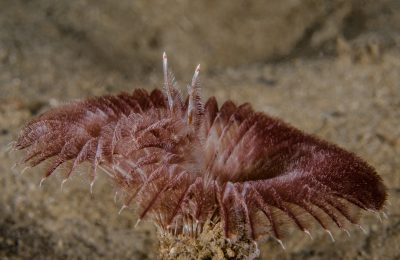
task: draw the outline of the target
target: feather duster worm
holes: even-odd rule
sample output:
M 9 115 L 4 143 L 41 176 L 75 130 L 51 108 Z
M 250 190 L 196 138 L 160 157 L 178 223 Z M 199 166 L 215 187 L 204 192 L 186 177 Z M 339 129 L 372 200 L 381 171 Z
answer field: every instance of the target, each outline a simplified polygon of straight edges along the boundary
M 185 257 L 197 255 L 254 258 L 258 253 L 255 241 L 267 235 L 273 236 L 280 242 L 284 234 L 284 226 L 290 224 L 309 234 L 310 223 L 315 222 L 329 232 L 331 223 L 342 229 L 349 223 L 357 223 L 358 217 L 354 208 L 376 211 L 381 210 L 386 198 L 386 188 L 374 169 L 355 155 L 292 127 L 278 119 L 253 110 L 250 104 L 237 105 L 231 101 L 226 101 L 220 108 L 214 96 L 203 104 L 200 97 L 199 74 L 200 66 L 196 68 L 192 81 L 188 88 L 188 97 L 185 102 L 175 84 L 173 75 L 168 71 L 166 54 L 163 58 L 164 82 L 163 92 L 157 89 L 150 93 L 139 88 L 131 94 L 123 93 L 116 96 L 103 96 L 72 103 L 48 111 L 26 125 L 19 136 L 14 148 L 27 151 L 23 162 L 33 167 L 46 160 L 50 163 L 42 181 L 53 173 L 59 166 L 68 162 L 69 168 L 65 174 L 63 184 L 80 164 L 87 162 L 91 165 L 90 175 L 94 183 L 99 169 L 106 171 L 123 196 L 123 208 L 134 206 L 140 220 L 147 217 L 156 224 L 161 242 L 161 252 L 164 257 Z M 216 237 L 222 238 L 219 251 L 209 247 Z M 178 246 L 183 242 L 183 249 Z

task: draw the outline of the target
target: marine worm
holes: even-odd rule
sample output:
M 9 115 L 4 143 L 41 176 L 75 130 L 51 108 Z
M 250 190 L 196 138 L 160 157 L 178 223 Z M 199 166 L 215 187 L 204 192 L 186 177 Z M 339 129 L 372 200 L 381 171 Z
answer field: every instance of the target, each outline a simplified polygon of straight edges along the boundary
M 220 107 L 213 96 L 203 103 L 200 96 L 199 65 L 187 89 L 188 95 L 185 99 L 176 85 L 173 74 L 169 71 L 167 58 L 164 52 L 163 61 L 164 80 L 163 91 L 156 89 L 149 93 L 141 88 L 130 93 L 95 97 L 71 103 L 49 110 L 27 124 L 21 131 L 14 148 L 26 151 L 24 161 L 31 168 L 45 161 L 49 163 L 42 182 L 63 164 L 68 166 L 63 184 L 81 163 L 90 164 L 89 176 L 92 180 L 91 188 L 99 170 L 105 171 L 123 199 L 123 208 L 133 207 L 140 220 L 147 218 L 156 224 L 162 245 L 168 249 L 160 255 L 167 257 L 185 256 L 184 250 L 180 252 L 177 242 L 165 241 L 171 237 L 196 241 L 208 230 L 213 230 L 226 241 L 225 247 L 230 247 L 238 258 L 245 246 L 238 249 L 231 244 L 248 244 L 247 257 L 252 258 L 258 254 L 255 242 L 266 236 L 273 236 L 282 245 L 286 225 L 293 226 L 311 236 L 310 229 L 313 222 L 322 227 L 333 238 L 330 231 L 333 224 L 347 232 L 346 225 L 358 223 L 358 209 L 377 212 L 382 209 L 387 196 L 385 187 L 381 178 L 372 167 L 354 154 L 299 130 L 278 119 L 256 111 L 248 103 L 237 105 L 228 99 Z

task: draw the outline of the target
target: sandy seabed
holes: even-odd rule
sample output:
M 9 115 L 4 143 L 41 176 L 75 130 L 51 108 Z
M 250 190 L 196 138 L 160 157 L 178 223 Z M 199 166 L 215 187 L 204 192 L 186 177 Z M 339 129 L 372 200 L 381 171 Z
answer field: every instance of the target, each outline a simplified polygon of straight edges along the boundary
M 11 170 L 13 164 L 21 158 L 19 154 L 8 152 L 8 144 L 17 137 L 19 130 L 29 119 L 50 108 L 72 100 L 88 96 L 130 91 L 138 87 L 150 89 L 161 86 L 162 75 L 151 71 L 145 79 L 130 77 L 99 62 L 72 47 L 74 43 L 61 39 L 34 37 L 28 32 L 2 21 L 0 48 L 0 212 L 0 258 L 5 259 L 52 259 L 59 258 L 82 259 L 154 259 L 157 255 L 157 243 L 152 225 L 145 222 L 134 228 L 136 220 L 134 212 L 127 210 L 118 216 L 120 204 L 113 201 L 114 192 L 105 175 L 96 182 L 93 194 L 89 193 L 89 184 L 82 168 L 60 191 L 61 176 L 51 177 L 40 189 L 41 168 L 29 169 L 22 174 L 17 170 Z M 281 118 L 298 128 L 335 143 L 359 155 L 375 167 L 389 189 L 389 200 L 385 209 L 387 218 L 369 213 L 362 218 L 362 225 L 366 230 L 366 234 L 354 226 L 350 231 L 351 237 L 338 230 L 334 230 L 335 244 L 323 230 L 313 230 L 314 241 L 300 231 L 294 231 L 285 241 L 286 251 L 271 238 L 260 244 L 262 259 L 400 259 L 400 227 L 400 52 L 399 45 L 368 45 L 357 47 L 348 46 L 346 42 L 339 42 L 337 55 L 303 57 L 296 57 L 273 64 L 253 63 L 239 67 L 222 69 L 202 74 L 203 97 L 215 95 L 220 102 L 230 98 L 238 103 L 251 102 L 256 109 Z M 178 79 L 182 86 L 191 78 L 189 74 L 183 79 Z M 180 53 L 168 53 L 171 57 Z M 42 30 L 52 30 L 42 26 Z

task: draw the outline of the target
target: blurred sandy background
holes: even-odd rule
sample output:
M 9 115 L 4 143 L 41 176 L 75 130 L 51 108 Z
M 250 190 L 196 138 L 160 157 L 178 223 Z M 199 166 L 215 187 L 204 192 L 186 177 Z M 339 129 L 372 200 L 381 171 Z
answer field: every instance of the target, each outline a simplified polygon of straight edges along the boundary
M 282 118 L 303 130 L 316 134 L 358 154 L 375 167 L 389 188 L 391 206 L 386 209 L 389 217 L 381 223 L 375 215 L 366 216 L 363 221 L 367 234 L 356 228 L 351 230 L 351 238 L 339 231 L 333 232 L 337 243 L 332 243 L 327 234 L 319 230 L 313 230 L 314 240 L 310 240 L 304 233 L 296 232 L 284 241 L 287 249 L 283 250 L 275 241 L 269 240 L 261 244 L 261 259 L 400 259 L 400 0 L 341 0 L 197 1 L 95 0 L 0 0 L 0 259 L 154 259 L 158 253 L 152 226 L 145 223 L 134 229 L 135 217 L 131 210 L 117 215 L 120 205 L 113 202 L 113 189 L 103 175 L 95 185 L 94 194 L 90 196 L 88 180 L 78 174 L 60 191 L 60 177 L 53 177 L 47 180 L 43 188 L 39 188 L 40 168 L 27 170 L 23 175 L 13 173 L 11 167 L 20 157 L 15 153 L 7 153 L 7 145 L 16 137 L 21 126 L 33 117 L 53 106 L 87 96 L 130 91 L 137 87 L 153 88 L 161 86 L 161 53 L 166 50 L 181 87 L 185 87 L 198 63 L 202 63 L 203 96 L 215 95 L 220 102 L 229 98 L 239 102 L 251 102 L 257 109 Z

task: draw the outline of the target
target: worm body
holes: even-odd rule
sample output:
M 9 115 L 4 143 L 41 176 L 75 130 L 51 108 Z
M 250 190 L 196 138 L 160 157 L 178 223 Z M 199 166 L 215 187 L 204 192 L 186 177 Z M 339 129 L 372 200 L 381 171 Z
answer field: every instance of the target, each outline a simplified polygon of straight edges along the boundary
M 354 208 L 376 211 L 381 209 L 386 199 L 386 189 L 381 179 L 372 167 L 352 153 L 300 131 L 278 119 L 253 110 L 250 104 L 237 105 L 231 101 L 226 101 L 219 107 L 214 96 L 203 103 L 200 97 L 199 70 L 198 66 L 188 89 L 188 96 L 185 100 L 175 85 L 173 75 L 168 71 L 167 57 L 163 54 L 164 82 L 163 91 L 156 89 L 150 93 L 141 89 L 135 90 L 132 94 L 124 93 L 114 96 L 95 97 L 72 103 L 50 110 L 27 124 L 23 129 L 15 145 L 16 149 L 27 151 L 24 162 L 33 167 L 45 161 L 50 162 L 44 178 L 48 177 L 61 165 L 68 165 L 65 181 L 82 162 L 91 164 L 89 174 L 94 182 L 99 169 L 107 172 L 123 197 L 124 208 L 134 206 L 140 219 L 148 217 L 155 223 L 161 232 L 196 237 L 207 223 L 222 223 L 224 236 L 232 240 L 244 235 L 254 241 L 266 235 L 274 236 L 279 241 L 285 235 L 284 226 L 289 224 L 309 234 L 310 225 L 313 221 L 329 232 L 332 224 L 344 229 L 348 223 L 357 223 L 358 215 Z

